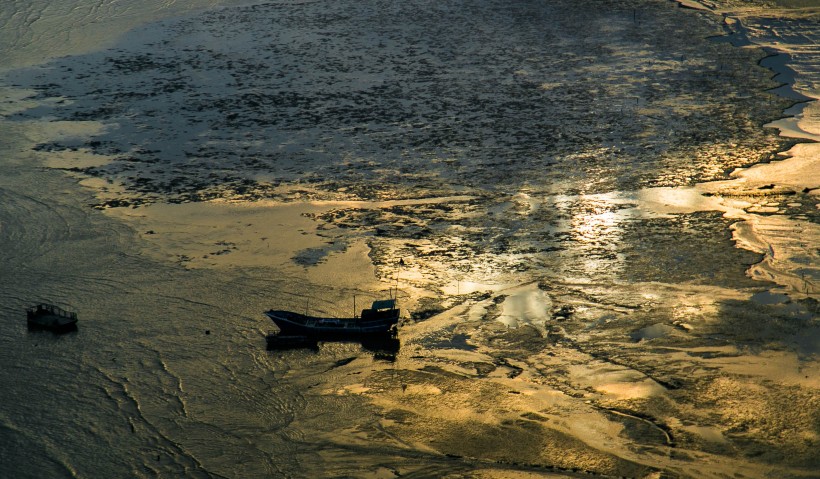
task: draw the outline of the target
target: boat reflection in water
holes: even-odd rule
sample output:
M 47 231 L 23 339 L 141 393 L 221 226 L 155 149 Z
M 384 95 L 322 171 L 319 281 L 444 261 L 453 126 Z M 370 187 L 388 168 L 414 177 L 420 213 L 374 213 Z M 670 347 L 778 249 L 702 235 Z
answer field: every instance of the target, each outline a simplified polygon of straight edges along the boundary
M 315 335 L 294 335 L 284 334 L 279 331 L 269 333 L 266 337 L 267 351 L 276 351 L 296 349 L 308 349 L 319 352 L 321 342 L 335 342 L 358 343 L 365 350 L 373 353 L 376 359 L 393 361 L 400 348 L 400 341 L 396 334 L 373 334 L 357 337 L 319 334 Z
M 394 299 L 374 301 L 369 309 L 363 309 L 360 317 L 340 318 L 317 317 L 290 311 L 270 310 L 265 313 L 280 329 L 268 334 L 266 338 L 268 350 L 274 350 L 304 348 L 318 350 L 320 342 L 353 342 L 361 344 L 363 348 L 387 359 L 394 358 L 400 347 L 400 343 L 397 334 L 400 312 Z

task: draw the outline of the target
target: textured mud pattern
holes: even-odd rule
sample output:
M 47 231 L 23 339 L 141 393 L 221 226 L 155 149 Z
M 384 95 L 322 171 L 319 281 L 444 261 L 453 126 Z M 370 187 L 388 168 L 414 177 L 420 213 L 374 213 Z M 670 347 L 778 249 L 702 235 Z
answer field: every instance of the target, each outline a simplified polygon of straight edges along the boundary
M 761 126 L 780 117 L 796 98 L 774 96 L 788 78 L 811 91 L 811 56 L 801 55 L 789 74 L 781 54 L 756 48 L 747 39 L 773 32 L 816 34 L 802 21 L 752 19 L 750 2 L 705 2 L 699 12 L 666 1 L 432 2 L 271 2 L 209 10 L 151 24 L 154 19 L 212 4 L 177 1 L 162 11 L 150 0 L 127 8 L 115 3 L 67 1 L 57 5 L 13 2 L 15 15 L 0 14 L 0 38 L 16 38 L 12 66 L 26 50 L 41 59 L 99 41 L 104 47 L 7 74 L 0 105 L 0 364 L 0 383 L 9 399 L 0 413 L 0 469 L 11 477 L 677 477 L 816 477 L 820 433 L 817 214 L 811 143 L 796 145 L 787 161 L 776 155 L 810 136 L 814 104 L 806 104 L 782 130 Z M 403 317 L 397 343 L 319 341 L 310 348 L 267 351 L 265 336 L 273 327 L 261 312 L 272 308 L 343 317 L 388 294 L 398 297 Z M 80 311 L 79 331 L 63 336 L 28 333 L 18 315 L 30 301 L 43 299 Z M 142 24 L 122 37 L 99 29 Z M 62 20 L 50 36 L 41 18 Z M 734 5 L 745 8 L 724 18 L 719 9 Z
M 593 193 L 644 186 L 680 185 L 721 178 L 730 170 L 766 159 L 782 148 L 774 134 L 758 128 L 784 105 L 763 91 L 776 85 L 763 68 L 749 67 L 761 53 L 703 39 L 720 31 L 695 22 L 661 2 L 587 2 L 583 4 L 422 2 L 397 4 L 377 2 L 273 4 L 220 10 L 135 31 L 119 47 L 82 57 L 53 62 L 44 73 L 13 80 L 38 91 L 41 98 L 58 97 L 56 104 L 21 114 L 21 118 L 44 116 L 73 121 L 101 121 L 111 126 L 91 141 L 40 145 L 43 150 L 81 149 L 111 158 L 105 166 L 71 168 L 124 185 L 127 193 L 103 206 L 127 206 L 155 201 L 193 201 L 223 196 L 242 199 L 275 196 L 271 189 L 283 182 L 304 181 L 332 194 L 340 189 L 348 196 L 370 199 L 413 196 L 462 188 L 505 189 L 521 187 L 521 178 L 538 188 L 557 186 L 563 194 Z

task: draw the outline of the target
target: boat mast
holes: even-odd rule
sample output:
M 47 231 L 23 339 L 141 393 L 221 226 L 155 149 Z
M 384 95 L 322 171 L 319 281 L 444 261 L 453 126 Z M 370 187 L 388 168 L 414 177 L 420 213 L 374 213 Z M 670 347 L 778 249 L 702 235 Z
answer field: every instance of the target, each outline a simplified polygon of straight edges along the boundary
M 391 299 L 397 300 L 398 293 L 399 281 L 401 270 L 401 269 L 405 264 L 402 257 L 401 257 L 398 263 L 399 267 L 397 272 L 396 281 L 395 293 L 395 297 Z

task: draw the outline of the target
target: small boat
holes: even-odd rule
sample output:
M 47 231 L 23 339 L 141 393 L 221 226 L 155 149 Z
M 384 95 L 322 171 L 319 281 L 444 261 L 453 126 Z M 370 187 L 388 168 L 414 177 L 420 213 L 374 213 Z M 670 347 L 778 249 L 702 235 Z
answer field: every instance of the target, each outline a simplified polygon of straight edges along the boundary
M 395 334 L 399 319 L 400 311 L 397 307 L 394 299 L 374 301 L 369 309 L 363 309 L 360 317 L 346 318 L 338 318 L 316 317 L 289 311 L 277 310 L 270 310 L 264 313 L 279 327 L 282 335 L 293 336 L 356 337 L 360 336 L 373 335 Z
M 65 310 L 57 306 L 51 304 L 41 303 L 27 309 L 27 323 L 30 328 L 34 328 L 47 329 L 59 332 L 76 329 L 76 324 L 78 320 L 76 313 Z

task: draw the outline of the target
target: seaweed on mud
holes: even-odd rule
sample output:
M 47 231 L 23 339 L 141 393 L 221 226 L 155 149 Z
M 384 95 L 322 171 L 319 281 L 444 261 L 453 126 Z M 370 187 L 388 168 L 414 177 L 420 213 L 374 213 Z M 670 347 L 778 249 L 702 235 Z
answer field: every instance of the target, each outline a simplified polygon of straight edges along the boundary
M 540 351 L 548 347 L 551 343 L 550 339 L 544 336 L 541 331 L 529 325 L 509 329 L 501 333 L 490 334 L 486 339 L 487 343 L 492 345 L 494 349 L 500 352 L 508 354 L 514 350 L 516 355 L 525 352 L 535 352 Z
M 410 313 L 410 316 L 413 321 L 423 321 L 441 313 L 446 310 L 443 308 L 429 308 L 427 309 L 416 309 Z
M 304 249 L 298 252 L 292 259 L 295 263 L 305 267 L 314 266 L 326 260 L 327 257 L 332 253 L 343 251 L 347 248 L 347 245 L 341 242 L 329 242 L 326 246 L 313 248 Z
M 469 342 L 470 338 L 470 335 L 463 333 L 454 333 L 452 328 L 447 328 L 434 337 L 425 338 L 423 342 L 424 346 L 430 350 L 443 348 L 448 349 L 456 349 L 468 351 L 474 350 L 477 348 Z
M 71 101 L 17 115 L 103 121 L 119 126 L 98 135 L 88 147 L 103 155 L 117 151 L 146 161 L 160 159 L 152 176 L 164 177 L 180 163 L 190 167 L 188 196 L 194 202 L 204 186 L 194 184 L 218 164 L 238 171 L 269 171 L 286 182 L 311 180 L 329 193 L 342 185 L 360 199 L 396 198 L 396 190 L 452 191 L 455 186 L 488 189 L 515 187 L 521 178 L 545 177 L 567 184 L 567 193 L 586 193 L 651 186 L 678 185 L 724 177 L 725 172 L 779 151 L 777 135 L 757 127 L 779 111 L 780 105 L 761 91 L 774 85 L 761 67 L 750 72 L 745 68 L 756 52 L 708 42 L 678 42 L 670 32 L 684 33 L 674 15 L 657 15 L 655 21 L 665 26 L 653 32 L 640 28 L 623 11 L 588 8 L 587 22 L 610 27 L 605 38 L 577 37 L 575 24 L 558 22 L 545 29 L 539 19 L 572 16 L 563 4 L 542 4 L 533 18 L 498 11 L 491 30 L 483 29 L 488 13 L 499 7 L 493 3 L 480 12 L 441 7 L 440 16 L 473 32 L 466 38 L 457 27 L 424 34 L 441 20 L 432 15 L 411 25 L 378 9 L 323 25 L 318 5 L 262 6 L 251 16 L 243 7 L 174 22 L 150 45 L 162 45 L 146 53 L 146 45 L 130 44 L 85 57 L 54 61 L 54 75 L 43 73 L 16 81 Z M 205 187 L 244 197 L 255 187 L 222 188 L 225 178 L 212 178 Z M 116 167 L 104 174 L 125 184 L 128 195 L 140 194 Z M 421 39 L 413 48 L 402 48 L 407 35 Z M 346 39 L 345 43 L 312 41 L 315 36 Z M 245 41 L 248 33 L 260 36 L 250 49 Z M 712 32 L 708 27 L 700 27 L 703 37 Z M 372 31 L 369 21 L 385 27 Z M 98 84 L 101 77 L 110 79 L 103 88 Z M 239 47 L 243 56 L 230 54 Z

